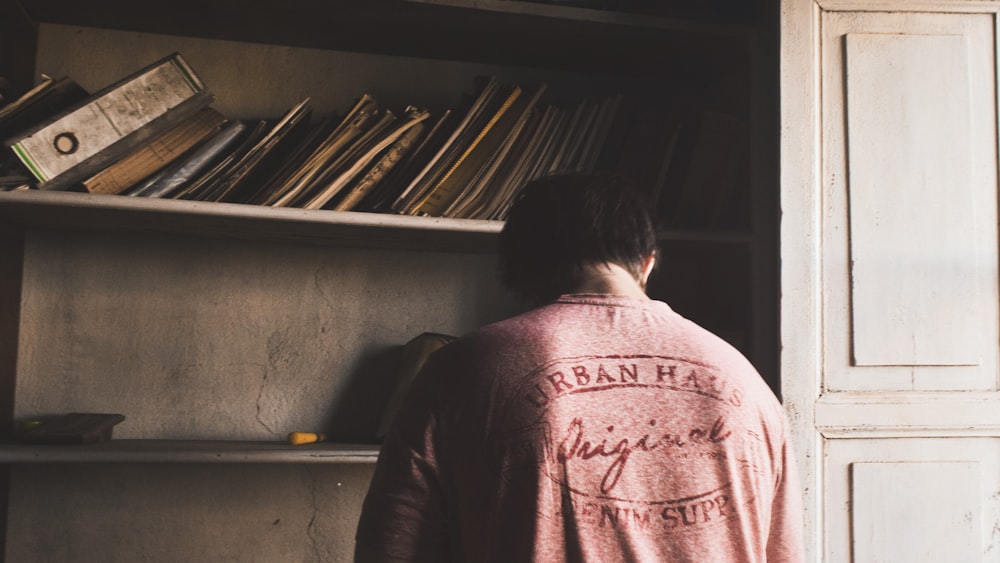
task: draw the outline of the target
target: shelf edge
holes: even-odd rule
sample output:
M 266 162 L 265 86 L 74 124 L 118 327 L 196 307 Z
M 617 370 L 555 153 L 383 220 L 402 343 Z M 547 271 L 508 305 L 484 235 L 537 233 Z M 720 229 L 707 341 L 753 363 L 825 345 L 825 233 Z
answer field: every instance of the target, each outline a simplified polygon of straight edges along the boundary
M 93 444 L 61 445 L 0 444 L 0 464 L 57 463 L 234 463 L 238 464 L 255 463 L 299 463 L 372 464 L 377 460 L 379 449 L 378 445 L 335 444 L 317 444 L 305 446 L 293 446 L 279 442 L 149 440 L 124 439 Z

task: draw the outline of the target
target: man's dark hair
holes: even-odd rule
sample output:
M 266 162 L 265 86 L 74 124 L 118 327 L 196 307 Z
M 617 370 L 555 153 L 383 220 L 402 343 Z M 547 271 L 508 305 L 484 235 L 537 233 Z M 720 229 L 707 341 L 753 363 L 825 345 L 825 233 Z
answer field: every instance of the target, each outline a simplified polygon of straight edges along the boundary
M 624 268 L 638 280 L 641 276 L 643 261 L 656 250 L 656 230 L 646 202 L 635 186 L 621 176 L 605 173 L 564 173 L 542 177 L 530 182 L 523 187 L 511 209 L 500 237 L 500 272 L 505 285 L 526 299 L 538 303 L 547 302 L 572 289 L 579 280 L 584 264 L 614 263 Z

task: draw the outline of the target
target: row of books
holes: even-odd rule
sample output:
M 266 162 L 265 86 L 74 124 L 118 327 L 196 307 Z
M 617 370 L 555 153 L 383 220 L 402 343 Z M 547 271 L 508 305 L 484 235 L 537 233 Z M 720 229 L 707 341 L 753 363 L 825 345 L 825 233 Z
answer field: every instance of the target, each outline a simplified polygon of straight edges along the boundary
M 251 204 L 265 206 L 503 220 L 519 188 L 532 179 L 548 173 L 611 168 L 634 177 L 648 187 L 652 205 L 673 210 L 663 217 L 690 218 L 674 206 L 699 204 L 692 191 L 716 191 L 705 179 L 717 179 L 720 159 L 710 144 L 722 142 L 730 152 L 740 152 L 747 144 L 740 139 L 738 118 L 714 119 L 728 126 L 724 131 L 692 121 L 691 115 L 714 116 L 674 101 L 649 108 L 616 94 L 557 104 L 545 101 L 546 83 L 506 83 L 493 76 L 476 77 L 456 108 L 433 113 L 422 107 L 383 108 L 371 92 L 360 95 L 343 115 L 316 116 L 309 98 L 301 99 L 280 116 L 262 119 L 233 119 L 212 108 L 214 97 L 179 53 L 174 53 L 91 95 L 70 79 L 47 80 L 14 102 L 0 108 L 0 136 L 11 149 L 0 177 L 0 188 L 70 189 L 102 194 Z M 673 158 L 692 142 L 703 145 L 701 152 Z M 742 173 L 730 166 L 731 175 Z

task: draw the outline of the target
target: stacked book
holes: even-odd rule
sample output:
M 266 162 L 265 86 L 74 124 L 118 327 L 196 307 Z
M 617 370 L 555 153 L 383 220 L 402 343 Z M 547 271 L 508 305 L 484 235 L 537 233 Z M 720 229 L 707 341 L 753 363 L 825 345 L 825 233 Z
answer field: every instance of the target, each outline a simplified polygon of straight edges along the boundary
M 475 77 L 457 107 L 433 114 L 423 107 L 383 108 L 371 92 L 360 95 L 342 115 L 315 116 L 309 97 L 297 101 L 283 115 L 262 119 L 232 119 L 213 108 L 214 97 L 180 53 L 174 53 L 90 95 L 68 78 L 46 81 L 0 110 L 0 138 L 9 148 L 5 188 L 85 191 L 89 193 L 343 211 L 356 211 L 503 221 L 518 190 L 529 180 L 551 173 L 609 168 L 634 176 L 648 186 L 653 206 L 661 199 L 679 137 L 690 133 L 684 111 L 659 112 L 661 120 L 631 108 L 621 93 L 558 104 L 545 101 L 546 83 L 505 83 L 492 76 Z

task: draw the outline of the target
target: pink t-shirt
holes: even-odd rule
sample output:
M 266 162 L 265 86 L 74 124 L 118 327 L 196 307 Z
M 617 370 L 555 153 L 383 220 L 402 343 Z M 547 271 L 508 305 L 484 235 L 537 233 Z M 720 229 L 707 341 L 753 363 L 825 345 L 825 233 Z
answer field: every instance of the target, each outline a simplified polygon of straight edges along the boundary
M 749 362 L 730 345 L 672 311 L 664 302 L 603 295 L 571 295 L 538 309 L 475 331 L 434 354 L 418 378 L 385 441 L 356 534 L 359 543 L 399 559 L 421 561 L 511 562 L 616 561 L 735 563 L 802 561 L 802 517 L 798 486 L 783 408 Z

